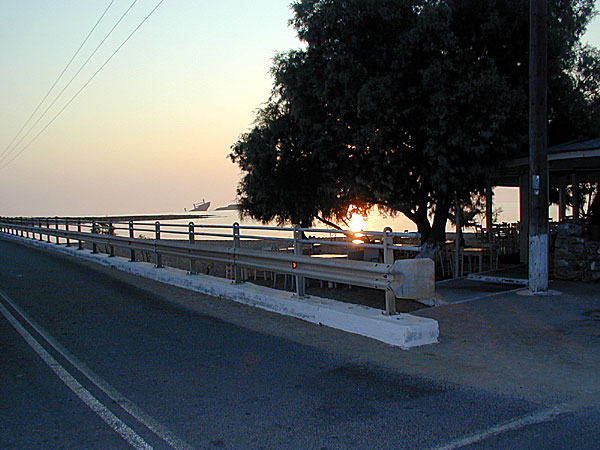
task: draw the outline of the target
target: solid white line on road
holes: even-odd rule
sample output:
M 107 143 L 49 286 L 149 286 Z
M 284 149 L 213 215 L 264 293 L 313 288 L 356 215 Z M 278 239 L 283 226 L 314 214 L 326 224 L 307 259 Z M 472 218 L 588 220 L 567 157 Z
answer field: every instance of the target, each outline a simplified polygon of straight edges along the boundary
M 129 414 L 176 450 L 191 450 L 194 448 L 173 434 L 173 433 L 136 405 L 96 374 L 67 350 L 50 335 L 31 318 L 12 300 L 0 289 L 0 297 L 6 301 L 20 316 L 26 322 L 52 346 L 56 351 L 94 384 L 99 389 L 108 396 Z
M 493 436 L 510 431 L 514 431 L 532 425 L 550 421 L 561 415 L 574 409 L 566 404 L 561 404 L 547 410 L 524 416 L 519 418 L 499 425 L 494 426 L 484 431 L 465 437 L 444 445 L 432 448 L 429 450 L 452 450 L 476 443 L 480 442 Z
M 56 374 L 61 380 L 68 387 L 93 411 L 109 426 L 133 447 L 140 450 L 153 449 L 146 441 L 114 414 L 77 381 L 72 375 L 51 356 L 2 304 L 0 304 L 0 311 L 14 328 L 18 331 L 28 344 Z
M 524 289 L 523 285 L 518 287 L 513 289 L 498 292 L 481 295 L 454 302 L 448 302 L 448 304 L 457 305 L 455 304 L 460 304 L 491 297 L 504 295 L 505 294 L 513 293 Z

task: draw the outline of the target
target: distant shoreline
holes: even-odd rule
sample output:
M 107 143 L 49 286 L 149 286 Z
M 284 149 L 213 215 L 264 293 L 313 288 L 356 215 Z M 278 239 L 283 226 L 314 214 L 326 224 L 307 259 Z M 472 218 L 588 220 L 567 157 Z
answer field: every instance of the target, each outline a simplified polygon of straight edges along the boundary
M 215 209 L 215 211 L 224 211 L 235 210 L 235 211 L 239 210 L 239 205 L 234 203 L 226 206 L 222 206 Z

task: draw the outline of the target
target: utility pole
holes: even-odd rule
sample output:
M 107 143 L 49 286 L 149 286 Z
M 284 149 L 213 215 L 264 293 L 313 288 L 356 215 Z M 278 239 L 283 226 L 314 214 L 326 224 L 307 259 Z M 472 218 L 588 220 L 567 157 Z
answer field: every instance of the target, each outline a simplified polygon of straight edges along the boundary
M 549 257 L 548 222 L 548 174 L 547 151 L 547 0 L 530 0 L 529 92 L 529 167 L 530 181 L 529 262 L 529 290 L 533 293 L 546 293 L 548 289 L 548 261 Z

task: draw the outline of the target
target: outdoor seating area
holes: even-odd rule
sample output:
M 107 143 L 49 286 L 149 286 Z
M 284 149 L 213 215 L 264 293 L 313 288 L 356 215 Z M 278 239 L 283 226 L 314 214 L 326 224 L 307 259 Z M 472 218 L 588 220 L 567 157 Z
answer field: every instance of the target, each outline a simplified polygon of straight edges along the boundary
M 499 269 L 500 260 L 510 255 L 515 255 L 519 253 L 519 231 L 518 223 L 491 224 L 491 235 L 486 228 L 477 224 L 472 231 L 466 231 L 462 233 L 461 245 L 456 246 L 456 232 L 447 234 L 448 240 L 436 257 L 439 279 L 455 278 L 481 272 Z

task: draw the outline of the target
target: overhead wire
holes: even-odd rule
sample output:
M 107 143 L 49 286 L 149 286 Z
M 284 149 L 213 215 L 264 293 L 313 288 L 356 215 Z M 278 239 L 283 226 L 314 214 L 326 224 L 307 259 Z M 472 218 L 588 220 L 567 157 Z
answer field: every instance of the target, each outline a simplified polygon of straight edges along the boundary
M 111 0 L 107 7 L 100 16 L 85 38 L 68 62 L 52 85 L 26 121 L 20 129 L 0 155 L 0 161 L 5 154 L 32 119 L 45 101 L 56 86 L 81 50 L 106 14 L 114 2 L 116 0 Z
M 129 12 L 138 0 L 133 0 L 130 6 L 125 11 L 92 52 L 79 68 L 69 81 L 55 97 L 53 101 L 49 104 L 41 115 L 22 137 L 19 140 L 9 152 L 1 157 L 0 158 L 0 163 L 9 158 L 11 153 L 19 146 L 45 116 L 75 79 L 81 72 L 92 58 Z
M 137 26 L 117 48 L 96 71 L 87 81 L 71 98 L 58 112 L 19 152 L 14 154 L 11 158 L 4 162 L 4 164 L 0 166 L 0 170 L 4 169 L 18 157 L 62 114 L 62 113 L 77 97 L 89 84 L 117 53 L 129 40 L 137 31 L 150 17 L 165 0 L 160 0 L 156 5 L 144 18 Z M 3 162 L 0 159 L 0 164 Z

